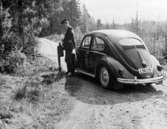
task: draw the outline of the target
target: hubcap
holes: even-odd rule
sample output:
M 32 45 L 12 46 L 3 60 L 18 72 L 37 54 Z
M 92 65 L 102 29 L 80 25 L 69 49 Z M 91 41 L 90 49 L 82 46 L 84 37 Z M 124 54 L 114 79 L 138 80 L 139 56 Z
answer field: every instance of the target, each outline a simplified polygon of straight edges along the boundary
M 109 73 L 107 69 L 104 67 L 102 67 L 100 73 L 100 81 L 103 87 L 107 87 L 109 83 L 110 79 Z

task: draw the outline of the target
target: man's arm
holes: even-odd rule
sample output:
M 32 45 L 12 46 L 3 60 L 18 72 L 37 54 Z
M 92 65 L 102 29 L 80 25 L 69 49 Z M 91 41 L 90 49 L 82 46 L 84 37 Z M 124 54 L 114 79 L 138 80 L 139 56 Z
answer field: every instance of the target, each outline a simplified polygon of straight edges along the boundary
M 74 33 L 71 29 L 71 38 L 73 43 L 74 49 L 76 46 L 74 37 Z

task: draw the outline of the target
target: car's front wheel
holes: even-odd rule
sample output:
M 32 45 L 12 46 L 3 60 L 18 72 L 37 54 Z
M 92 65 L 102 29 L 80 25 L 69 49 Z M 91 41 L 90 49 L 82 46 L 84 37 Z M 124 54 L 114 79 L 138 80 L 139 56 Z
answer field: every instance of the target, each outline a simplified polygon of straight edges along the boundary
M 103 67 L 100 67 L 99 76 L 99 81 L 102 87 L 104 88 L 116 90 L 121 89 L 123 86 L 117 82 L 116 78 L 113 76 L 113 74 L 109 68 L 105 66 L 101 66 Z

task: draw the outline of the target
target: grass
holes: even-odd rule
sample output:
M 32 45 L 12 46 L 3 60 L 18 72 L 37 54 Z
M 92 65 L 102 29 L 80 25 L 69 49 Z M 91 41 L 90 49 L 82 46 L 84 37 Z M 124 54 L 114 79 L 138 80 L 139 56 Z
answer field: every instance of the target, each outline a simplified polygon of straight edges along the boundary
M 12 75 L 2 74 L 0 76 L 0 118 L 0 127 L 5 128 L 3 129 L 10 128 L 29 128 L 34 129 L 34 127 L 42 129 L 54 128 L 55 122 L 60 120 L 62 116 L 67 114 L 68 110 L 67 109 L 70 102 L 68 95 L 64 95 L 64 91 L 62 95 L 62 87 L 56 87 L 61 80 L 64 76 L 64 73 L 59 73 L 52 62 L 46 58 L 38 57 L 37 59 L 28 61 L 24 66 L 18 69 L 17 73 Z M 8 114 L 12 114 L 13 117 L 9 117 L 9 122 L 5 123 L 7 118 Z M 65 106 L 61 104 L 65 102 Z M 47 123 L 51 123 L 48 127 Z M 26 125 L 25 127 L 25 123 L 29 123 Z
M 26 86 L 22 88 L 20 88 L 18 89 L 15 94 L 14 97 L 15 100 L 20 100 L 26 97 Z
M 3 86 L 6 82 L 6 80 L 2 78 L 0 78 L 0 86 Z

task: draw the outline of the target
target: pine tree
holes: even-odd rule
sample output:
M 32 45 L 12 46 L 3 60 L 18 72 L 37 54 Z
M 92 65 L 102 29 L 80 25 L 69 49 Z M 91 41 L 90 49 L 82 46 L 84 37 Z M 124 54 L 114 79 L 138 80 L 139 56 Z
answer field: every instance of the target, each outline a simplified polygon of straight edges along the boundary
M 8 10 L 12 22 L 11 23 L 11 27 L 8 33 L 13 34 L 8 36 L 8 39 L 4 39 L 8 42 L 9 46 L 11 44 L 13 44 L 18 47 L 18 46 L 23 48 L 23 49 L 27 47 L 32 46 L 31 42 L 32 43 L 34 39 L 34 36 L 38 36 L 40 32 L 42 27 L 47 23 L 47 19 L 48 13 L 50 7 L 49 2 L 51 0 L 35 0 L 31 1 L 23 0 L 2 0 L 1 3 L 4 10 Z M 1 23 L 3 23 L 4 20 L 2 19 Z M 12 38 L 15 38 L 15 40 L 12 40 Z M 9 20 L 8 23 L 10 22 Z
M 64 18 L 68 18 L 70 22 L 70 24 L 73 25 L 71 26 L 75 28 L 79 25 L 80 21 L 80 15 L 81 15 L 79 2 L 76 0 L 72 0 L 68 2 L 64 2 L 63 6 L 64 10 Z
M 112 29 L 116 29 L 116 26 L 114 18 L 113 17 L 112 28 Z
M 89 15 L 85 5 L 83 5 L 82 14 L 80 20 L 81 18 L 81 22 L 80 26 L 82 33 L 86 33 L 88 30 L 88 26 L 89 22 L 88 24 L 89 21 L 88 21 L 90 17 L 90 15 Z
M 96 23 L 93 17 L 92 18 L 88 11 L 85 5 L 84 4 L 81 10 L 80 25 L 81 30 L 84 34 L 85 33 L 89 31 L 95 30 L 96 28 Z
M 103 25 L 100 19 L 99 20 L 98 18 L 97 23 L 96 25 L 98 30 L 101 29 L 102 29 Z

